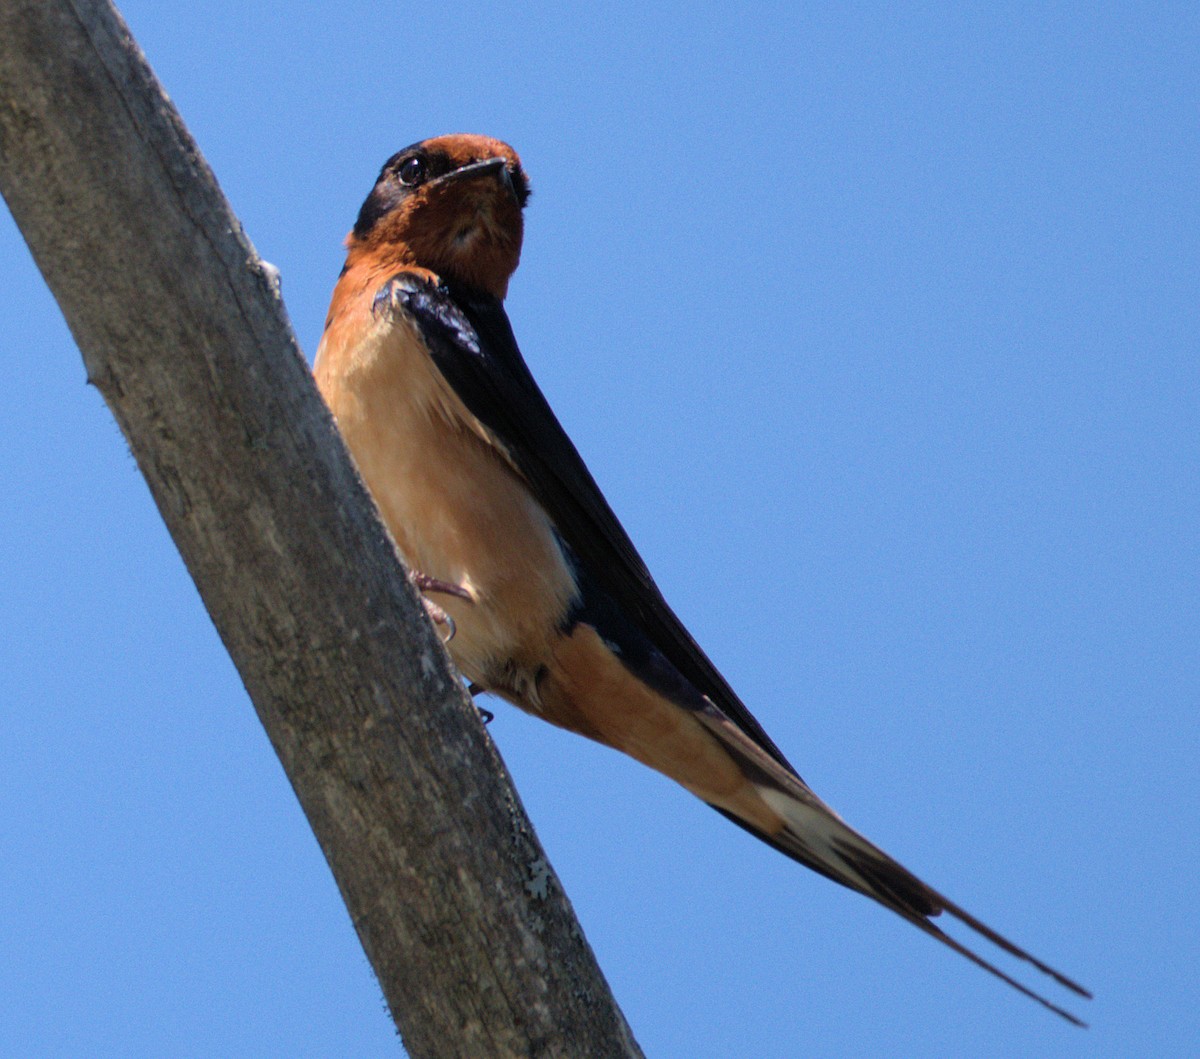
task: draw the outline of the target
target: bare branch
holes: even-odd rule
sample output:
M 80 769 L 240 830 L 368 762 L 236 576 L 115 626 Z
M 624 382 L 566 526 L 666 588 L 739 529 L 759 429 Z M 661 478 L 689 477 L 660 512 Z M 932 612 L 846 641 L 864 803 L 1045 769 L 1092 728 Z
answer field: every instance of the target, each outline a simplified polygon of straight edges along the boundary
M 276 290 L 182 123 L 113 8 L 102 0 L 6 0 L 0 7 L 0 187 L 80 346 L 89 376 L 112 409 L 240 674 L 329 862 L 411 1055 L 640 1056 L 512 788 L 507 774 L 450 667 L 310 379 Z

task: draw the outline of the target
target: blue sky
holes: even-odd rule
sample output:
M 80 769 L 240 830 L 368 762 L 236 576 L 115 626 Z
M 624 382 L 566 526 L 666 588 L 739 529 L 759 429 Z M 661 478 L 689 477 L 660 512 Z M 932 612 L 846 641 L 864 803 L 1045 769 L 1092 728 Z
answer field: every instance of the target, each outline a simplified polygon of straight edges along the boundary
M 491 133 L 516 145 L 533 180 L 525 254 L 507 304 L 527 360 L 675 607 L 807 780 L 857 827 L 972 912 L 1096 990 L 1087 1033 L 1068 1028 L 871 904 L 797 867 L 638 765 L 499 706 L 491 730 L 641 1045 L 654 1057 L 1182 1054 L 1196 1049 L 1198 750 L 1198 411 L 1200 407 L 1197 11 L 1194 5 L 767 5 L 748 11 L 658 5 L 290 4 L 128 2 L 121 8 L 261 253 L 281 269 L 287 309 L 311 358 L 350 223 L 385 157 L 413 140 L 454 130 Z M 0 737 L 7 755 L 0 783 L 0 1054 L 60 1056 L 381 1056 L 402 1054 L 327 868 L 137 471 L 7 213 L 0 222 L 8 372 L 0 444 Z

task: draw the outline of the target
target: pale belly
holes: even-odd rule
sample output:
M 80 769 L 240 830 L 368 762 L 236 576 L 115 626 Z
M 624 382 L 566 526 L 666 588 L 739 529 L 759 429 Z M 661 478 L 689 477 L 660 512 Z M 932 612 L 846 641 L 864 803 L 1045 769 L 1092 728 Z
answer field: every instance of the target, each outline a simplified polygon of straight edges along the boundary
M 469 602 L 445 594 L 434 597 L 456 622 L 457 634 L 447 646 L 464 676 L 554 723 L 624 751 L 674 779 L 705 800 L 740 817 L 765 834 L 776 834 L 780 819 L 764 805 L 736 763 L 695 716 L 644 684 L 591 625 L 565 623 L 577 588 L 547 515 L 433 366 L 414 333 L 398 320 L 356 328 L 342 320 L 326 331 L 315 367 L 317 382 L 405 560 L 412 569 L 461 586 L 472 595 Z M 341 333 L 354 336 L 354 346 L 338 344 Z
M 472 595 L 471 603 L 442 593 L 430 597 L 454 619 L 457 632 L 447 647 L 463 675 L 484 686 L 509 691 L 518 699 L 525 699 L 552 649 L 553 638 L 575 592 L 574 582 L 547 516 L 503 458 L 468 425 L 467 414 L 409 333 L 392 327 L 375 345 L 358 346 L 351 369 L 332 375 L 324 345 L 318 358 L 317 379 L 358 467 L 409 567 L 424 574 L 462 586 Z

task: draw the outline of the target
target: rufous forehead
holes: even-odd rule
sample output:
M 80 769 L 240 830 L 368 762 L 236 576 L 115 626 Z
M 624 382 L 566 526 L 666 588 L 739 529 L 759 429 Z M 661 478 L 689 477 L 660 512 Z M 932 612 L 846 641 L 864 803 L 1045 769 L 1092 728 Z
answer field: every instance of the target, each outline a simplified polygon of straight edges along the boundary
M 500 140 L 486 136 L 466 134 L 455 134 L 433 138 L 420 143 L 421 148 L 431 153 L 437 152 L 443 154 L 450 159 L 454 168 L 492 157 L 503 157 L 515 165 L 520 165 L 519 157 L 512 147 Z

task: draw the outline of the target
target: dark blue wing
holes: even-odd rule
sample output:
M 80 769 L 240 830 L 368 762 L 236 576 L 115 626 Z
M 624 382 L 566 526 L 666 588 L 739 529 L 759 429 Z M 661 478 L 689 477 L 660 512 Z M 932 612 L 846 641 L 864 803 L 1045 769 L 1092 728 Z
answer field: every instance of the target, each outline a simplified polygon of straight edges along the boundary
M 594 584 L 701 696 L 706 696 L 770 755 L 794 773 L 793 769 L 666 603 L 644 563 L 544 397 L 523 360 L 501 301 L 488 295 L 430 283 L 414 273 L 400 273 L 380 290 L 375 303 L 397 305 L 419 327 L 436 365 L 471 413 L 493 433 L 557 528 L 588 581 Z
M 554 522 L 577 566 L 583 600 L 575 616 L 621 646 L 621 658 L 639 677 L 683 707 L 709 712 L 705 697 L 764 752 L 795 776 L 792 768 L 667 605 L 641 559 L 538 388 L 522 358 L 500 300 L 482 294 L 432 284 L 413 273 L 401 273 L 381 290 L 375 302 L 396 304 L 419 329 L 438 368 L 472 414 L 486 426 Z M 814 804 L 841 832 L 835 851 L 854 874 L 832 868 L 828 858 L 816 857 L 796 831 L 768 836 L 724 809 L 723 815 L 813 870 L 871 897 L 1023 993 L 1072 1022 L 1083 1025 L 1075 1016 L 1034 992 L 934 926 L 927 918 L 945 911 L 1016 958 L 1027 961 L 1079 995 L 1091 996 L 1086 990 L 1016 946 L 942 896 L 844 824 L 807 790 Z M 755 770 L 755 753 L 748 749 L 737 757 L 745 769 Z M 763 780 L 778 787 L 779 778 L 763 770 Z M 736 740 L 721 739 L 726 748 L 736 753 Z

